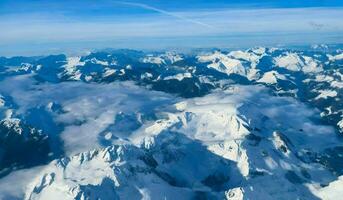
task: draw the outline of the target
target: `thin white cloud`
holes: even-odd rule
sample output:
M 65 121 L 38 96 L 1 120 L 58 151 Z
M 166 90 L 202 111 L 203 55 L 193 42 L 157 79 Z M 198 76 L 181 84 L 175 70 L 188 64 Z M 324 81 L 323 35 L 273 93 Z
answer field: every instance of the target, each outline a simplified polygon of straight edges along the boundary
M 161 9 L 145 4 L 133 2 L 121 1 L 116 1 L 114 2 L 120 4 L 124 5 L 137 7 L 142 8 L 148 10 L 154 11 L 162 14 L 176 18 L 181 20 L 184 21 L 198 25 L 202 26 L 206 28 L 212 28 L 214 27 L 210 25 L 193 19 L 185 17 L 181 15 Z

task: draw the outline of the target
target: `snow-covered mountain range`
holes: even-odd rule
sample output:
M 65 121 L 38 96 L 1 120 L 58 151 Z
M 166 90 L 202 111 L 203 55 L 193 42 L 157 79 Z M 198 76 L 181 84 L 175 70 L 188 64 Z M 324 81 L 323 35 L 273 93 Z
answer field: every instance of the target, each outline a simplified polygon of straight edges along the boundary
M 342 142 L 343 122 L 343 50 L 337 47 L 315 46 L 307 49 L 277 48 L 255 48 L 244 50 L 200 50 L 188 53 L 168 52 L 147 52 L 131 50 L 112 50 L 93 52 L 83 56 L 54 55 L 37 57 L 0 57 L 0 199 L 209 199 L 339 199 L 343 194 L 343 147 Z

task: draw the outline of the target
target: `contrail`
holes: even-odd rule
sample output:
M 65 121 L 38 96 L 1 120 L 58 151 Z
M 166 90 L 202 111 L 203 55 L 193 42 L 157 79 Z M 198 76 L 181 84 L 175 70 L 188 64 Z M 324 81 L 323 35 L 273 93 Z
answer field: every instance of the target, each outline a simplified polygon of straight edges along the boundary
M 177 14 L 170 12 L 154 7 L 150 6 L 146 4 L 132 2 L 120 1 L 113 1 L 116 3 L 130 6 L 139 7 L 144 9 L 153 11 L 179 19 L 185 21 L 202 26 L 208 28 L 213 28 L 211 25 L 194 20 Z

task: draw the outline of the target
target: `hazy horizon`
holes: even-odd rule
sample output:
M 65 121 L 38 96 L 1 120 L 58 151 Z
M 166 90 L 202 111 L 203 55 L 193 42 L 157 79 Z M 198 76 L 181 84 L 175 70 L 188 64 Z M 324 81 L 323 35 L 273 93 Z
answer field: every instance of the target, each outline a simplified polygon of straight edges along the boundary
M 324 1 L 315 0 L 298 2 L 293 0 L 285 2 L 281 1 L 267 1 L 261 2 L 254 0 L 244 1 L 232 1 L 228 2 L 219 0 L 209 2 L 203 1 L 176 1 L 170 2 L 162 1 L 111 1 L 107 0 L 95 1 L 70 1 L 66 2 L 52 1 L 4 1 L 0 2 L 0 25 L 5 31 L 0 32 L 0 55 L 4 56 L 25 55 L 45 55 L 51 53 L 75 53 L 104 48 L 160 49 L 177 48 L 243 48 L 255 46 L 302 45 L 323 44 L 343 44 L 343 6 L 343 1 Z

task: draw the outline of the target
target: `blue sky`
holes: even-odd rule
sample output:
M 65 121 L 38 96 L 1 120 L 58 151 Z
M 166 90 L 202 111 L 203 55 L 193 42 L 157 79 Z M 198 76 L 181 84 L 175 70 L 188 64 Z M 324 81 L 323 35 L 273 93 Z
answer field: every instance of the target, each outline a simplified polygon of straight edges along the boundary
M 148 1 L 136 0 L 129 1 L 93 0 L 74 0 L 64 1 L 52 0 L 48 1 L 34 0 L 29 1 L 19 0 L 0 0 L 0 25 L 3 29 L 0 33 L 0 55 L 32 55 L 54 53 L 77 53 L 93 49 L 112 48 L 159 49 L 168 48 L 206 48 L 210 47 L 231 48 L 255 46 L 265 46 L 295 44 L 333 43 L 343 43 L 343 0 L 338 0 L 269 0 L 265 1 L 257 0 L 240 1 L 236 0 L 207 0 L 168 0 L 162 1 L 152 0 Z

